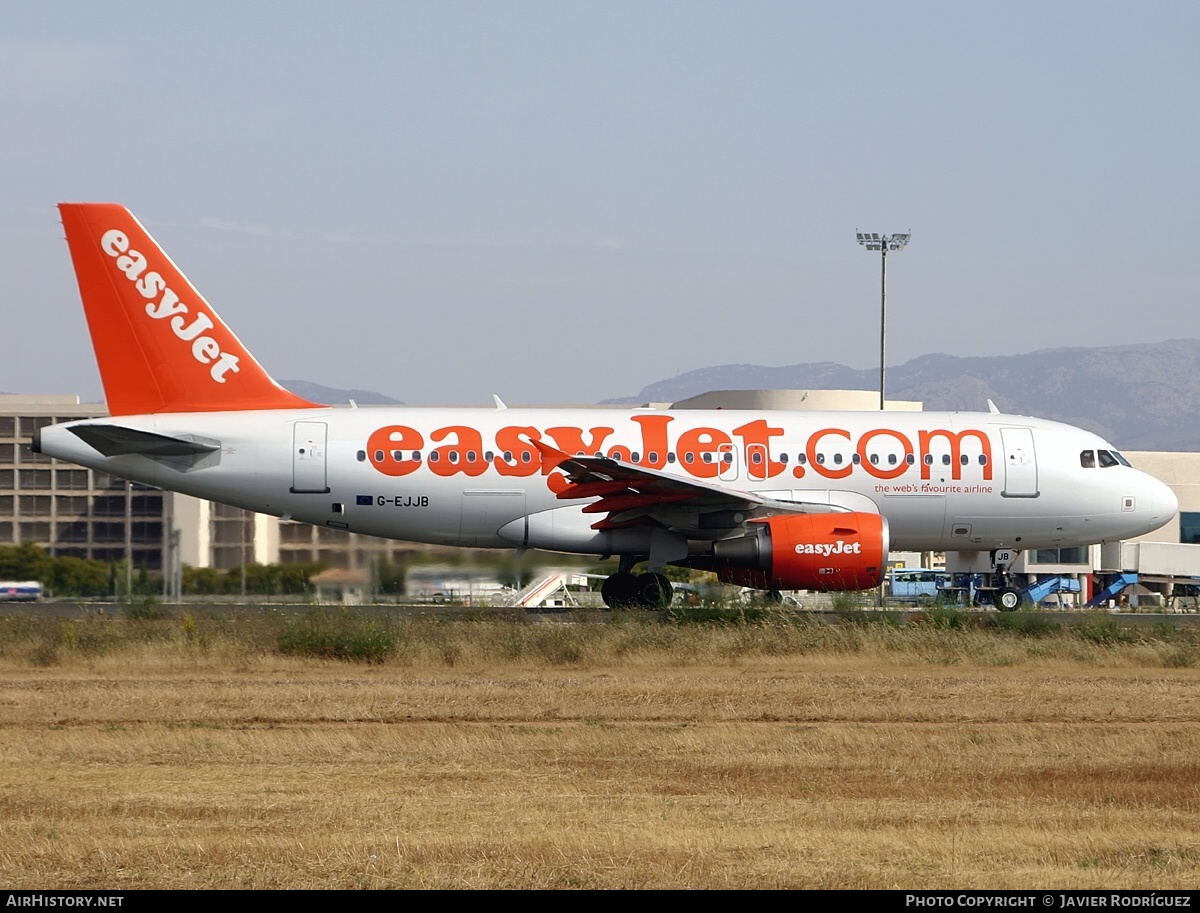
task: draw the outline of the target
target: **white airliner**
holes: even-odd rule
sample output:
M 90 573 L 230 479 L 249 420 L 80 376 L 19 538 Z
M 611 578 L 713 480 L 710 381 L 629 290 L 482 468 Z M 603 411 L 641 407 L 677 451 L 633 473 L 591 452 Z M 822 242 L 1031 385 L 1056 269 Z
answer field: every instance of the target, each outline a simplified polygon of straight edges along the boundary
M 495 408 L 332 407 L 308 402 L 276 384 L 129 212 L 115 204 L 61 204 L 60 208 L 111 416 L 46 426 L 35 450 L 116 476 L 284 518 L 382 537 L 457 546 L 542 550 L 619 557 L 619 569 L 602 586 L 606 604 L 661 607 L 672 591 L 662 571 L 669 564 L 714 570 L 722 580 L 764 589 L 851 590 L 876 586 L 884 573 L 888 549 L 990 551 L 1079 546 L 1138 536 L 1166 524 L 1178 507 L 1169 487 L 1130 466 L 1114 448 L 1094 434 L 1056 422 L 994 413 L 507 409 L 497 397 Z M 998 596 L 1001 607 L 1015 608 L 1019 593 L 1006 586 Z M 648 571 L 631 573 L 644 560 Z

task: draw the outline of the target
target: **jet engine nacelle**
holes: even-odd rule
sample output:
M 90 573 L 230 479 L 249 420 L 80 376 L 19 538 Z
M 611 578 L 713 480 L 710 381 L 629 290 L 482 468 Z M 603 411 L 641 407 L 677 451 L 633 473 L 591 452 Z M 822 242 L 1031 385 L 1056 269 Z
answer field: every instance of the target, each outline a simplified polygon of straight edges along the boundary
M 723 582 L 762 589 L 836 591 L 868 589 L 879 585 L 884 575 L 889 546 L 889 533 L 886 519 L 879 514 L 859 512 L 828 514 L 791 514 L 774 516 L 756 522 L 757 528 L 750 535 L 714 542 L 714 551 L 719 579 Z

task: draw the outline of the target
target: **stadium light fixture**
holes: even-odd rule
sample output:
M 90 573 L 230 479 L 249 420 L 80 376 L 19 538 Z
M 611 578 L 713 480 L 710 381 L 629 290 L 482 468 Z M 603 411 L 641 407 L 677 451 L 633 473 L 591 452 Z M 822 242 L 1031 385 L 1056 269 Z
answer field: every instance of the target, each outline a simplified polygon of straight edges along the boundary
M 882 412 L 885 407 L 886 338 L 886 256 L 889 251 L 899 251 L 904 249 L 911 237 L 911 231 L 907 233 L 886 234 L 857 232 L 857 241 L 869 251 L 879 251 L 881 255 L 881 322 L 880 345 L 880 396 L 879 407 Z

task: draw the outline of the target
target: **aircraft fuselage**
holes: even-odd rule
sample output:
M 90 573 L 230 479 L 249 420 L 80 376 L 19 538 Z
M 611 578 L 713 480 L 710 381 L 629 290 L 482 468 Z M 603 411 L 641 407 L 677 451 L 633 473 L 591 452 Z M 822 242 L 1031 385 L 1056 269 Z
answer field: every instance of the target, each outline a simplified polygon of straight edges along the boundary
M 569 455 L 603 455 L 637 467 L 789 503 L 882 513 L 888 519 L 893 549 L 923 550 L 1069 547 L 1140 535 L 1164 524 L 1176 510 L 1176 498 L 1163 483 L 1120 462 L 1101 467 L 1093 454 L 1116 452 L 1098 436 L 1070 426 L 1034 418 L 989 413 L 839 412 L 383 408 L 382 407 L 157 414 L 68 423 L 43 429 L 40 447 L 52 456 L 160 487 L 265 513 L 371 535 L 438 544 L 501 548 L 519 546 L 598 554 L 644 551 L 639 532 L 593 530 L 594 516 L 581 511 L 590 499 L 559 499 L 565 481 L 530 442 L 538 439 Z M 106 425 L 219 444 L 213 452 L 188 459 L 132 453 L 105 456 L 70 431 L 73 425 Z M 742 525 L 734 518 L 705 519 L 703 505 L 658 509 L 658 517 L 690 538 L 728 535 Z

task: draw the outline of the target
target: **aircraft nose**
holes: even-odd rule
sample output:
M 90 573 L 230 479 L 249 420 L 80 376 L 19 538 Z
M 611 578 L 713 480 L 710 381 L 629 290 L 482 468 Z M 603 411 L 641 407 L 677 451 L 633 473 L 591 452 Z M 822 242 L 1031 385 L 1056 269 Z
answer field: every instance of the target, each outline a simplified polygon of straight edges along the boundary
M 1178 510 L 1178 498 L 1170 487 L 1154 478 L 1154 485 L 1151 495 L 1151 521 L 1156 529 L 1173 518 Z

